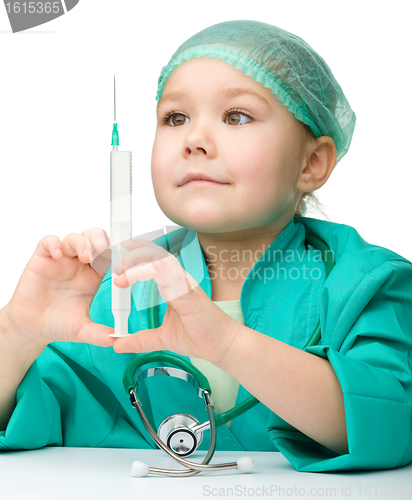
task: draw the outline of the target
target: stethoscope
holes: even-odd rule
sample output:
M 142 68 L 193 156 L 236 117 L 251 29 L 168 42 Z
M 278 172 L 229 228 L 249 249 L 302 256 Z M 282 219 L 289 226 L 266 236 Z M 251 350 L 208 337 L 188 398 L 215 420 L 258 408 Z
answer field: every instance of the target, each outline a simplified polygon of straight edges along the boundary
M 136 409 L 146 429 L 156 445 L 179 463 L 189 469 L 180 471 L 150 467 L 142 462 L 135 461 L 132 466 L 132 476 L 141 477 L 153 474 L 180 477 L 192 476 L 203 471 L 216 471 L 230 469 L 237 469 L 241 472 L 250 472 L 253 468 L 253 460 L 249 457 L 243 457 L 234 462 L 213 465 L 209 465 L 214 453 L 216 445 L 216 428 L 234 419 L 258 404 L 259 400 L 252 396 L 231 409 L 214 416 L 213 407 L 212 392 L 207 378 L 193 365 L 181 357 L 162 351 L 157 351 L 140 355 L 131 361 L 127 366 L 124 373 L 123 384 L 132 404 Z M 166 376 L 179 378 L 188 382 L 194 387 L 198 397 L 203 398 L 208 415 L 208 421 L 201 423 L 194 417 L 185 413 L 171 415 L 162 421 L 156 434 L 151 426 L 145 414 L 138 396 L 139 385 L 146 379 L 155 376 Z M 326 279 L 335 265 L 332 253 L 326 243 L 321 239 L 313 234 L 307 232 L 305 242 L 312 245 L 320 251 L 326 267 Z M 201 464 L 189 461 L 184 458 L 192 454 L 202 442 L 203 432 L 210 428 L 210 442 L 208 452 Z M 158 316 L 158 306 L 153 306 L 148 309 L 149 328 L 155 328 L 159 327 Z M 318 344 L 321 335 L 320 320 L 304 348 Z M 149 303 L 156 304 L 157 294 L 157 286 L 153 279 L 149 292 Z M 161 365 L 140 370 L 142 366 L 151 363 L 161 363 Z M 170 253 L 174 253 L 179 247 L 179 243 L 170 251 L 168 239 L 166 234 L 167 249 Z M 164 363 L 174 366 L 164 366 Z

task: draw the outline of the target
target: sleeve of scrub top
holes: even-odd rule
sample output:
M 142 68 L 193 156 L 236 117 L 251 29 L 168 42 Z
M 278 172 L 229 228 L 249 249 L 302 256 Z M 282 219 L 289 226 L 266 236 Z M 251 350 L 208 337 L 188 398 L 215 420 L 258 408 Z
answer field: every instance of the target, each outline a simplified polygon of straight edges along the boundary
M 97 447 L 105 440 L 112 430 L 119 405 L 113 394 L 101 379 L 91 360 L 88 344 L 57 342 L 49 344 L 31 366 L 16 391 L 16 405 L 5 430 L 0 429 L 0 451 L 37 449 L 46 446 L 84 446 Z M 90 310 L 90 318 L 97 323 L 108 324 L 108 318 L 104 315 L 105 308 L 100 306 L 108 285 L 100 287 Z
M 336 374 L 343 391 L 349 453 L 340 455 L 313 440 L 274 415 L 269 418 L 268 434 L 278 449 L 298 471 L 326 472 L 332 471 L 379 469 L 390 469 L 405 465 L 412 460 L 412 284 L 412 263 L 398 260 L 384 263 L 365 276 L 357 288 L 362 287 L 366 290 L 375 290 L 361 314 L 356 317 L 345 307 L 339 321 L 345 321 L 348 326 L 348 332 L 338 351 L 327 345 L 308 347 L 305 351 L 329 360 Z
M 49 345 L 31 366 L 17 390 L 16 397 L 16 405 L 5 431 L 0 431 L 0 450 L 36 449 L 46 446 L 84 446 L 97 447 L 112 430 L 119 405 L 114 396 L 90 369 L 88 346 L 84 344 L 69 345 L 65 342 Z M 61 347 L 61 343 L 73 351 L 73 357 L 68 357 L 53 345 Z
M 0 429 L 0 451 L 37 449 L 46 446 L 150 448 L 143 436 L 140 424 L 129 417 L 134 410 L 126 399 L 129 414 L 119 401 L 125 401 L 125 395 L 121 376 L 125 367 L 133 354 L 116 354 L 111 347 L 106 348 L 80 343 L 56 342 L 48 345 L 28 370 L 16 392 L 16 405 L 5 430 Z M 112 327 L 114 322 L 111 310 L 111 274 L 109 270 L 108 278 L 103 280 L 90 308 L 89 314 L 92 321 Z M 97 353 L 100 365 L 96 368 L 91 352 Z

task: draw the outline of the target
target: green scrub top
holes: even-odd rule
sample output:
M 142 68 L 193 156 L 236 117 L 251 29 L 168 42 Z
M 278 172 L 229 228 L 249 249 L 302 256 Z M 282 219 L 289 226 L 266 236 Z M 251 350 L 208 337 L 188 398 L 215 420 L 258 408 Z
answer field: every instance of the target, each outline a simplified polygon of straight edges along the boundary
M 248 327 L 296 347 L 303 348 L 320 318 L 322 335 L 320 343 L 305 350 L 329 360 L 339 380 L 344 396 L 349 453 L 340 455 L 321 445 L 294 428 L 261 403 L 232 421 L 230 429 L 223 425 L 217 431 L 217 450 L 281 452 L 298 471 L 330 471 L 393 468 L 405 465 L 412 460 L 412 385 L 411 364 L 412 342 L 412 263 L 388 249 L 367 243 L 353 227 L 310 218 L 294 217 L 255 264 L 243 283 L 240 302 L 243 316 Z M 58 342 L 50 344 L 31 366 L 17 390 L 15 409 L 5 430 L 0 432 L 0 450 L 32 449 L 47 446 L 150 448 L 156 447 L 141 422 L 122 385 L 123 372 L 128 362 L 135 357 L 134 353 L 118 354 L 111 349 L 84 344 Z M 138 390 L 149 420 L 156 429 L 162 420 L 173 413 L 190 413 L 202 422 L 208 418 L 203 402 L 194 392 L 193 387 L 182 380 L 166 377 L 151 377 Z M 172 234 L 184 243 L 177 259 L 211 299 L 211 283 L 205 260 L 195 232 L 182 227 Z M 132 284 L 132 311 L 129 318 L 129 333 L 148 328 L 147 310 L 149 281 Z M 91 306 L 90 317 L 95 322 L 115 327 L 111 310 L 111 269 L 102 282 Z M 307 230 L 321 237 L 334 252 L 336 264 L 326 281 L 325 267 L 318 250 L 304 244 Z M 162 323 L 168 305 L 161 299 L 158 321 Z M 240 385 L 236 404 L 251 395 Z M 206 430 L 200 449 L 207 450 L 209 434 Z M 167 249 L 164 236 L 154 241 Z

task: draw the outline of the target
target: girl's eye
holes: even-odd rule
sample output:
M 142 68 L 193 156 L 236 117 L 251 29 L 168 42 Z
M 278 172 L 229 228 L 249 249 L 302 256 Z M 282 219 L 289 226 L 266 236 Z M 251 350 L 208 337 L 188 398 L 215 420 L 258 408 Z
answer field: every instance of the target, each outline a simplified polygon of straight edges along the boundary
M 178 126 L 183 124 L 185 118 L 187 118 L 186 116 L 173 110 L 166 115 L 163 120 L 164 124 L 168 124 L 172 126 L 173 127 Z M 170 118 L 173 123 L 173 126 L 170 122 L 169 124 Z
M 229 124 L 233 125 L 237 125 L 239 124 L 241 125 L 246 122 L 241 123 L 241 118 L 237 118 L 237 116 L 243 116 L 249 119 L 249 121 L 252 121 L 252 118 L 247 115 L 239 110 L 230 110 L 225 113 L 225 118 L 229 118 Z
M 252 121 L 252 118 L 240 110 L 236 109 L 232 109 L 224 112 L 224 117 L 229 119 L 229 125 L 235 125 L 242 124 L 248 122 L 242 122 L 241 116 L 248 118 L 249 121 Z M 173 127 L 178 126 L 184 124 L 184 121 L 187 117 L 181 113 L 177 112 L 173 110 L 167 114 L 164 118 L 163 123 L 168 124 Z M 169 123 L 170 119 L 172 123 Z

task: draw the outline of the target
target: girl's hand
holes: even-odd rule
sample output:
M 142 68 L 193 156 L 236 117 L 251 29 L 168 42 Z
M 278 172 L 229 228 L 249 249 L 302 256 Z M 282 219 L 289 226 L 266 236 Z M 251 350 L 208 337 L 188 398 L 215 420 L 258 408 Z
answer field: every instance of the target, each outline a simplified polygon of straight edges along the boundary
M 6 318 L 22 345 L 35 344 L 44 348 L 48 343 L 56 341 L 83 342 L 101 346 L 112 346 L 113 342 L 109 334 L 114 332 L 113 328 L 94 323 L 89 316 L 90 305 L 111 263 L 111 252 L 107 235 L 103 229 L 91 228 L 80 234 L 72 233 L 62 240 L 53 235 L 46 236 L 39 242 L 33 255 L 26 266 L 10 301 L 4 308 Z
M 160 294 L 168 304 L 162 325 L 155 329 L 141 330 L 128 337 L 114 339 L 113 349 L 117 352 L 149 352 L 159 350 L 169 350 L 186 356 L 200 358 L 213 362 L 217 362 L 227 353 L 236 335 L 238 323 L 221 310 L 207 295 L 197 283 L 181 266 L 176 258 L 161 247 L 152 242 L 141 239 L 123 241 L 123 245 L 129 252 L 120 265 L 121 269 L 117 268 L 113 271 L 121 276 L 116 277 L 114 284 L 121 288 L 126 288 L 139 280 L 144 281 L 152 279 L 157 283 Z

